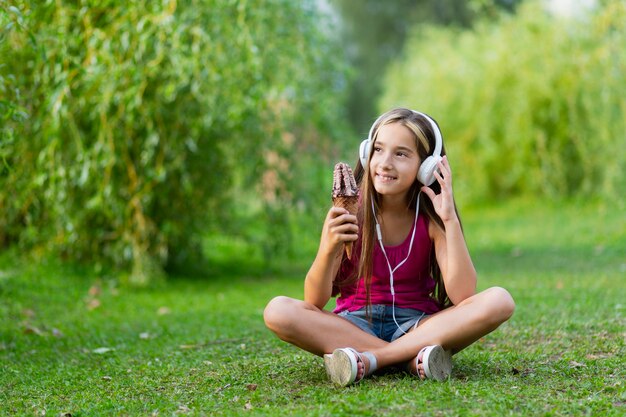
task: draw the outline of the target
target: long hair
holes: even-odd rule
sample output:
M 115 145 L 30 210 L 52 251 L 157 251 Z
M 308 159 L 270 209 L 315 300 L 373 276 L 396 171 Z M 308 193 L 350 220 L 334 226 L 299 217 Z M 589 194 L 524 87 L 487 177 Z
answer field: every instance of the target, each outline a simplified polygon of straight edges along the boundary
M 360 227 L 360 252 L 359 263 L 354 275 L 346 280 L 344 284 L 352 284 L 364 276 L 368 311 L 370 304 L 370 290 L 373 271 L 373 253 L 376 242 L 375 219 L 371 207 L 375 208 L 376 212 L 380 213 L 381 205 L 381 196 L 375 191 L 369 170 L 369 163 L 372 153 L 371 151 L 365 168 L 359 160 L 355 166 L 355 177 L 360 188 L 361 196 L 361 203 L 358 214 L 358 220 Z M 421 115 L 405 108 L 395 108 L 382 115 L 374 124 L 370 138 L 372 142 L 372 150 L 381 127 L 393 123 L 399 123 L 409 129 L 415 137 L 420 162 L 431 155 L 435 145 L 435 135 L 429 122 Z M 439 266 L 436 260 L 435 252 L 433 243 L 430 252 L 430 272 L 436 284 L 434 291 L 431 295 L 438 303 L 442 309 L 451 304 L 446 291 Z M 443 220 L 436 214 L 430 198 L 420 198 L 419 207 L 419 215 L 425 215 L 439 227 L 444 230 Z M 417 197 L 423 184 L 416 179 L 407 194 L 407 208 L 416 211 Z M 439 183 L 435 182 L 430 186 L 437 195 L 441 192 Z M 441 156 L 445 155 L 445 147 L 442 147 Z M 458 211 L 455 203 L 455 211 Z

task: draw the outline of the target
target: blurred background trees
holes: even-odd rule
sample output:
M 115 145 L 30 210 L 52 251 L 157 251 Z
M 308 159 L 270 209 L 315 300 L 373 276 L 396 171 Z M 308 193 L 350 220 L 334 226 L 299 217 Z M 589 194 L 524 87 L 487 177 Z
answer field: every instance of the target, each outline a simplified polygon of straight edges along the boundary
M 1 1 L 0 13 L 0 249 L 16 248 L 40 256 L 55 256 L 125 272 L 131 282 L 142 284 L 180 265 L 200 264 L 205 256 L 216 257 L 225 244 L 224 257 L 242 261 L 292 258 L 315 250 L 321 216 L 328 207 L 332 167 L 337 160 L 356 161 L 356 147 L 378 113 L 398 104 L 431 113 L 441 124 L 456 171 L 458 200 L 479 202 L 520 195 L 558 198 L 583 196 L 611 200 L 624 209 L 625 123 L 626 6 L 620 1 L 602 1 L 568 19 L 550 14 L 545 2 L 509 0 L 442 1 L 306 0 L 233 0 L 62 2 Z
M 321 18 L 313 2 L 201 0 L 184 2 L 112 1 L 101 2 L 13 2 L 2 6 L 1 78 L 9 100 L 3 100 L 3 166 L 0 175 L 0 244 L 52 252 L 65 258 L 107 264 L 130 271 L 130 280 L 142 284 L 168 264 L 198 261 L 202 238 L 209 230 L 237 233 L 236 225 L 251 210 L 267 236 L 284 236 L 280 213 L 315 185 L 315 178 L 301 171 L 312 157 L 328 147 L 333 136 L 342 134 L 342 69 Z M 29 119 L 20 121 L 15 112 L 22 107 Z M 300 155 L 297 165 L 292 156 Z
M 496 19 L 501 12 L 513 12 L 520 0 L 396 0 L 389 2 L 374 0 L 328 0 L 340 16 L 340 36 L 344 43 L 345 57 L 350 64 L 351 72 L 346 107 L 349 113 L 352 127 L 366 136 L 370 125 L 378 112 L 377 99 L 384 90 L 384 75 L 391 64 L 402 56 L 407 37 L 414 27 L 430 26 L 469 29 L 476 20 L 489 18 Z
M 457 183 L 461 201 L 474 201 L 523 195 L 554 198 L 580 196 L 618 200 L 626 189 L 624 173 L 626 157 L 616 149 L 626 149 L 626 104 L 623 98 L 626 93 L 626 27 L 626 8 L 623 2 L 612 2 L 575 13 L 568 18 L 547 13 L 545 3 L 527 2 L 520 6 L 515 15 L 504 15 L 498 20 L 481 20 L 470 31 L 429 26 L 415 27 L 406 43 L 403 57 L 395 61 L 386 75 L 383 94 L 379 103 L 381 109 L 400 104 L 422 108 L 443 118 L 443 132 L 456 165 L 462 168 Z

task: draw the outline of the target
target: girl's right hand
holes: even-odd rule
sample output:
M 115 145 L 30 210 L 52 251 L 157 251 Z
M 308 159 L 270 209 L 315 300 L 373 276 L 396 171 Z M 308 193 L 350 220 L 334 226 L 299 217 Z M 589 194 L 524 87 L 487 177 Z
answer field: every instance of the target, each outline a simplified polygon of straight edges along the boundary
M 333 206 L 329 210 L 324 223 L 320 245 L 320 251 L 330 255 L 339 256 L 343 248 L 343 244 L 347 242 L 355 242 L 358 238 L 358 232 L 357 217 L 353 215 L 347 210 L 343 208 Z

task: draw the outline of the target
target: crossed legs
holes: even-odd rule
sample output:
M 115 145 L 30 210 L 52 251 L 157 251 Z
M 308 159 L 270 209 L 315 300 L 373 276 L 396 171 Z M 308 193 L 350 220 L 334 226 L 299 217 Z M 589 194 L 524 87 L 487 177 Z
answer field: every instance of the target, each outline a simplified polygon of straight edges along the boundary
M 369 351 L 376 356 L 379 369 L 388 366 L 409 363 L 409 369 L 414 373 L 420 372 L 415 367 L 414 360 L 423 346 L 440 345 L 447 350 L 456 353 L 494 330 L 511 317 L 515 307 L 513 299 L 506 290 L 498 287 L 492 287 L 469 298 L 458 304 L 422 320 L 416 329 L 390 343 L 366 333 L 350 322 L 330 312 L 322 310 L 306 302 L 282 296 L 271 299 L 264 312 L 265 325 L 281 339 L 312 353 L 321 356 L 338 348 L 351 347 L 360 352 Z

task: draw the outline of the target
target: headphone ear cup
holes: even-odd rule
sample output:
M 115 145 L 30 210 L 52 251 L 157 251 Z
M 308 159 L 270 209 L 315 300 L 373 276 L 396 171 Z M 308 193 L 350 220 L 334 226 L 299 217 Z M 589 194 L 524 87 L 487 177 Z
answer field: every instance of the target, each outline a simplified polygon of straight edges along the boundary
M 361 142 L 359 149 L 359 156 L 361 164 L 364 170 L 366 170 L 368 162 L 371 149 L 371 143 L 370 139 L 366 139 Z
M 437 163 L 442 160 L 441 156 L 433 156 L 428 157 L 422 162 L 418 171 L 417 177 L 418 181 L 424 185 L 429 186 L 435 181 L 434 173 L 437 169 Z

